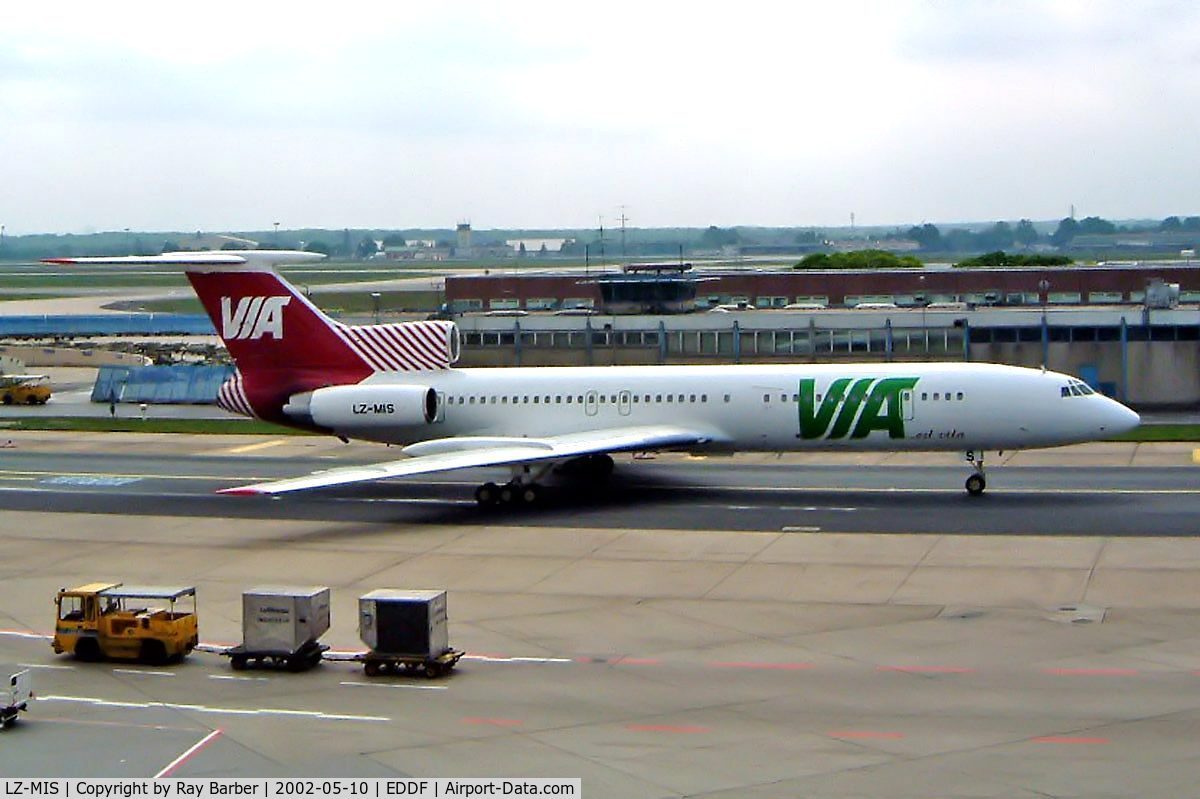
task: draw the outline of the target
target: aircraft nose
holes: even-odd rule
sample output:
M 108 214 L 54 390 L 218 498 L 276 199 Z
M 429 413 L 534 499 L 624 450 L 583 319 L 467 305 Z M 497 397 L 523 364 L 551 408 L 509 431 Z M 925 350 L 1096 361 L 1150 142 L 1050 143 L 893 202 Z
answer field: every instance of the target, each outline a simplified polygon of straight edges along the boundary
M 1140 426 L 1140 415 L 1119 402 L 1106 398 L 1106 406 L 1100 429 L 1107 435 L 1116 435 L 1130 431 Z

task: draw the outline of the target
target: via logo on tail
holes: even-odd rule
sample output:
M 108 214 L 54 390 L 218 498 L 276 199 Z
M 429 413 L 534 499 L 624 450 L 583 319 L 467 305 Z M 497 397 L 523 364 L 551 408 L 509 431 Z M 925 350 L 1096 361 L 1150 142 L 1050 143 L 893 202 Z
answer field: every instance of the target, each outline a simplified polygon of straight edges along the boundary
M 291 302 L 291 296 L 242 297 L 234 308 L 231 297 L 224 296 L 220 298 L 221 309 L 222 338 L 229 340 L 257 340 L 268 334 L 277 340 L 283 339 L 283 308 Z
M 911 393 L 919 379 L 915 377 L 891 377 L 887 378 L 840 378 L 833 381 L 818 405 L 816 401 L 815 379 L 805 378 L 799 381 L 799 437 L 803 439 L 842 439 L 848 437 L 856 439 L 866 438 L 873 430 L 886 431 L 891 439 L 905 439 L 905 398 L 911 403 Z

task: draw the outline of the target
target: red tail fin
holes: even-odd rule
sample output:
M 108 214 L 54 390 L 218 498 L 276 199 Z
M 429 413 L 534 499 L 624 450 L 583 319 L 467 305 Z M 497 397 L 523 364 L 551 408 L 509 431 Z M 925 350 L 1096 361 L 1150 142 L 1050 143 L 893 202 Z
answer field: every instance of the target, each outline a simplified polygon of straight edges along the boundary
M 188 277 L 241 374 L 221 388 L 219 403 L 227 409 L 268 419 L 283 419 L 282 408 L 292 395 L 326 386 L 358 383 L 377 371 L 424 371 L 449 368 L 458 352 L 457 329 L 449 322 L 419 322 L 383 325 L 349 326 L 330 319 L 277 273 L 259 268 L 221 266 L 209 269 L 187 269 Z
M 287 421 L 282 409 L 292 395 L 327 386 L 357 383 L 378 371 L 417 372 L 449 368 L 459 354 L 458 330 L 452 323 L 432 321 L 350 327 L 330 319 L 273 270 L 273 266 L 318 261 L 323 255 L 291 251 L 257 250 L 253 251 L 181 252 L 158 255 L 45 259 L 48 263 L 181 265 L 239 369 L 239 375 L 222 386 L 217 402 L 228 410 L 278 421 Z

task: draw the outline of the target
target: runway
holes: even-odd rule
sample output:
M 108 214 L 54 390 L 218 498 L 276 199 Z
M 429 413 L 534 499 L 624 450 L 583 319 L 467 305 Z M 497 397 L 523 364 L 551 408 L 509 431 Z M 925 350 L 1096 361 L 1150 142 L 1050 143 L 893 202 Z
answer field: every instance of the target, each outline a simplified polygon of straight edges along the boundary
M 1193 535 L 1200 517 L 1200 484 L 1195 467 L 995 467 L 989 471 L 989 491 L 983 498 L 966 497 L 961 482 L 970 471 L 964 466 L 798 464 L 792 461 L 743 463 L 724 458 L 696 459 L 670 455 L 653 461 L 624 458 L 608 486 L 561 485 L 537 508 L 477 508 L 472 498 L 473 487 L 486 480 L 504 480 L 504 471 L 468 471 L 272 498 L 216 495 L 218 489 L 302 474 L 370 459 L 311 457 L 229 457 L 107 453 L 101 457 L 16 450 L 0 459 L 0 509 L 157 515 L 461 525 L 500 524 L 542 528 L 578 525 L 605 528 L 840 531 L 1062 535 Z M 390 454 L 379 447 L 376 461 Z
M 19 726 L 0 735 L 0 771 L 7 776 L 580 776 L 585 796 L 660 797 L 1182 796 L 1200 779 L 1191 739 L 1200 711 L 1194 689 L 1200 666 L 1200 537 L 1195 537 L 1197 492 L 1190 448 L 1113 445 L 1013 457 L 991 470 L 989 495 L 975 501 L 960 493 L 965 470 L 948 458 L 905 457 L 694 460 L 675 456 L 625 463 L 615 493 L 521 512 L 484 514 L 469 501 L 476 474 L 277 500 L 212 495 L 215 488 L 388 456 L 386 450 L 309 440 L 14 433 L 14 447 L 0 452 L 0 662 L 31 664 L 39 698 Z M 377 587 L 443 587 L 450 591 L 450 643 L 469 652 L 448 680 L 367 679 L 353 663 L 330 662 L 309 673 L 233 672 L 224 658 L 200 651 L 178 666 L 75 662 L 49 652 L 54 590 L 93 579 L 197 585 L 203 642 L 219 647 L 240 641 L 240 591 L 264 583 L 324 584 L 333 589 L 333 627 L 323 640 L 342 652 L 358 651 L 356 597 Z

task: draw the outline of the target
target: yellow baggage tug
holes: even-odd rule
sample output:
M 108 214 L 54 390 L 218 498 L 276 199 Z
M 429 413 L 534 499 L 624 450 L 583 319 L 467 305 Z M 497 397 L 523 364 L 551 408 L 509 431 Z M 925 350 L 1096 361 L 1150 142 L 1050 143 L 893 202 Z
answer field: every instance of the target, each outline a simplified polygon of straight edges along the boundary
M 119 583 L 91 583 L 68 590 L 62 589 L 56 597 L 57 617 L 53 647 L 56 653 L 69 653 L 84 661 L 106 658 L 137 660 L 156 665 L 186 656 L 199 643 L 195 588 L 190 586 L 124 586 Z

